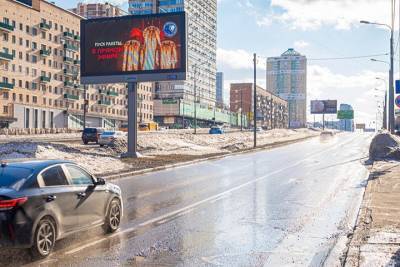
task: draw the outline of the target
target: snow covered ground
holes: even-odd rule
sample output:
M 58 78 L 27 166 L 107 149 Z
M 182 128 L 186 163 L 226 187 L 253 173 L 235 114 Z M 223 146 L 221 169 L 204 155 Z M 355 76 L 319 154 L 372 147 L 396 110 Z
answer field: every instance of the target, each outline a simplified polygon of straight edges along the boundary
M 46 141 L 51 140 L 51 143 L 40 142 L 35 138 L 29 138 L 25 141 L 10 139 L 8 143 L 0 144 L 0 160 L 16 159 L 21 158 L 52 159 L 62 159 L 74 161 L 96 174 L 109 173 L 113 172 L 117 173 L 126 170 L 132 169 L 132 163 L 127 163 L 119 158 L 120 154 L 126 151 L 126 140 L 119 142 L 117 146 L 112 148 L 101 148 L 97 145 L 84 145 L 79 141 L 64 143 L 57 143 L 58 140 L 67 137 L 72 137 L 79 138 L 77 134 L 69 135 L 46 135 Z M 193 135 L 192 130 L 181 130 L 139 133 L 138 141 L 139 149 L 142 154 L 150 159 L 156 159 L 162 157 L 173 157 L 177 155 L 187 155 L 188 158 L 195 157 L 206 157 L 211 155 L 231 153 L 237 151 L 251 148 L 253 144 L 253 133 L 248 131 L 244 132 L 232 132 L 221 135 L 208 135 L 206 129 L 201 129 L 197 135 Z M 318 136 L 320 132 L 306 129 L 292 130 L 277 129 L 272 131 L 258 132 L 258 146 L 264 146 L 282 142 L 294 141 L 312 136 Z M 144 163 L 143 168 L 154 167 L 151 163 L 148 167 Z M 183 157 L 176 157 L 179 162 Z

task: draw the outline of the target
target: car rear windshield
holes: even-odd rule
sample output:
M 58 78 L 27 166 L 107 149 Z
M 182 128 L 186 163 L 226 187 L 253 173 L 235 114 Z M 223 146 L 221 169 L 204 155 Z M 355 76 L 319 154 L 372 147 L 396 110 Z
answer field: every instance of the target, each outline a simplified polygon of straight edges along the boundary
M 0 170 L 0 187 L 4 187 L 18 189 L 15 185 L 19 185 L 29 178 L 33 173 L 33 169 L 26 168 L 22 167 L 11 166 L 7 166 L 5 167 L 1 167 Z
M 96 129 L 94 128 L 86 128 L 85 130 L 84 128 L 84 133 L 96 133 Z

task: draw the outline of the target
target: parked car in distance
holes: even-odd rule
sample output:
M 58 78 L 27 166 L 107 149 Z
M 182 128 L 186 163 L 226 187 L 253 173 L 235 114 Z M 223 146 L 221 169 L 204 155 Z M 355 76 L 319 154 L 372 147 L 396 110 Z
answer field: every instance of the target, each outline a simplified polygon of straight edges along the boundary
M 140 123 L 138 127 L 139 131 L 157 131 L 159 128 L 158 123 L 154 122 L 146 122 L 144 123 Z
M 262 127 L 257 127 L 256 130 L 258 132 L 263 132 L 264 131 Z
M 105 132 L 100 135 L 99 140 L 98 142 L 101 147 L 107 146 L 111 146 L 115 143 L 114 142 L 123 138 L 126 136 L 126 133 L 125 133 L 121 131 L 108 131 L 106 132 Z
M 98 143 L 100 135 L 104 132 L 104 129 L 100 128 L 85 128 L 82 133 L 82 140 L 84 144 L 88 144 L 89 142 L 93 142 Z
M 212 126 L 209 131 L 209 134 L 223 134 L 224 132 L 222 128 L 218 126 Z
M 112 233 L 119 229 L 123 213 L 123 205 L 120 188 L 100 178 L 97 178 L 73 162 L 57 160 L 37 160 L 33 161 L 12 161 L 0 163 L 0 247 L 21 248 L 29 248 L 35 259 L 45 258 L 50 255 L 56 241 L 74 233 L 85 231 L 93 227 L 102 226 L 106 233 Z

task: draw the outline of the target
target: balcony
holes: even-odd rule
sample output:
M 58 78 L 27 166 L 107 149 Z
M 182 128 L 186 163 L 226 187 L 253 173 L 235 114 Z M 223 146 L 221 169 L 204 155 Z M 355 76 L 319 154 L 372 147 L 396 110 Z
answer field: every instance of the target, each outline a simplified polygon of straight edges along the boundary
M 79 41 L 80 41 L 80 36 L 79 35 L 75 35 L 74 38 L 74 40 Z
M 69 63 L 73 64 L 74 60 L 73 58 L 67 57 L 63 57 L 64 64 L 65 63 Z
M 97 101 L 98 106 L 99 105 L 106 106 L 110 106 L 111 105 L 111 101 L 104 100 L 101 100 Z
M 74 100 L 79 100 L 79 96 L 71 95 L 73 94 L 66 94 L 68 93 L 64 94 L 64 99 L 69 100 L 76 101 Z
M 42 22 L 40 24 L 40 29 L 46 31 L 50 30 L 51 28 L 51 26 L 49 24 Z
M 74 35 L 72 33 L 68 32 L 63 32 L 63 34 L 64 38 L 73 39 L 74 37 Z
M 0 82 L 0 90 L 10 90 L 14 89 L 14 84 L 6 82 Z
M 113 97 L 117 97 L 120 95 L 116 92 L 112 91 L 108 91 L 107 94 L 109 96 Z
M 84 86 L 79 84 L 75 84 L 74 87 L 74 89 L 80 90 L 84 90 Z
M 40 55 L 44 57 L 50 56 L 51 54 L 51 50 L 47 50 L 41 49 L 40 51 Z
M 107 95 L 107 91 L 102 89 L 99 89 L 98 92 L 100 95 Z
M 14 31 L 14 29 L 15 27 L 9 24 L 4 22 L 0 22 L 0 30 L 3 31 L 9 32 Z
M 64 49 L 70 50 L 73 51 L 77 51 L 75 52 L 79 51 L 79 48 L 76 46 L 69 44 L 64 44 Z
M 8 53 L 9 52 L 2 51 L 4 52 L 0 52 L 0 61 L 2 62 L 6 62 L 10 61 L 14 59 L 14 56 L 13 55 Z
M 51 81 L 51 78 L 49 77 L 44 76 L 40 76 L 40 79 L 41 83 L 47 83 Z
M 73 64 L 76 65 L 80 65 L 80 60 L 74 60 Z
M 69 76 L 78 76 L 78 72 L 76 71 L 75 71 L 68 69 L 64 69 L 63 71 L 64 75 Z
M 69 81 L 64 81 L 64 87 L 66 87 L 73 88 L 75 85 L 73 82 Z

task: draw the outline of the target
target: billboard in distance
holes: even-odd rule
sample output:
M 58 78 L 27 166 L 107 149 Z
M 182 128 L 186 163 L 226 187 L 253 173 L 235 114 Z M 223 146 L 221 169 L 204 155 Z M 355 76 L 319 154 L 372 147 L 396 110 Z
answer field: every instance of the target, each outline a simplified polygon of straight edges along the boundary
M 311 101 L 311 114 L 336 114 L 337 112 L 337 100 L 315 100 Z
M 129 82 L 186 80 L 186 16 L 184 12 L 169 13 L 149 15 L 129 16 L 83 20 L 81 22 L 81 83 L 106 83 Z

